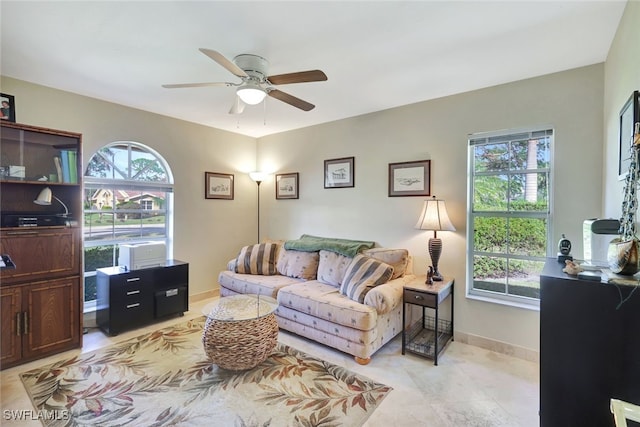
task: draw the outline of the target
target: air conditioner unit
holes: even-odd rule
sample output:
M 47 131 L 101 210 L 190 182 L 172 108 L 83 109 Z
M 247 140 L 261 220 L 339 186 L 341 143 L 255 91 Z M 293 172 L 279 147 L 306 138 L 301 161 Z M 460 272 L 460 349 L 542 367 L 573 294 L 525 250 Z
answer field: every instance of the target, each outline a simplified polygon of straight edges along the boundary
M 128 270 L 134 270 L 162 266 L 166 265 L 166 246 L 164 242 L 142 242 L 144 243 L 126 244 L 119 244 L 119 257 L 118 262 L 119 266 L 123 266 Z

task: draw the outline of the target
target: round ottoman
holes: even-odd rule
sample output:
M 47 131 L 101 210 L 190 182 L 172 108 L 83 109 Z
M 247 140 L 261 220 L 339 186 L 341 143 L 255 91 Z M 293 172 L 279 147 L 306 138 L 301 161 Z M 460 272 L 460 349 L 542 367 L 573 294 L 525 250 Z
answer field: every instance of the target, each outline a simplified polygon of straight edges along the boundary
M 205 352 L 212 362 L 224 369 L 236 371 L 251 369 L 264 361 L 276 346 L 278 333 L 278 326 L 274 312 L 279 305 L 274 298 L 255 295 L 236 295 L 222 298 L 213 307 L 209 306 L 205 307 L 207 318 L 203 332 L 202 341 Z

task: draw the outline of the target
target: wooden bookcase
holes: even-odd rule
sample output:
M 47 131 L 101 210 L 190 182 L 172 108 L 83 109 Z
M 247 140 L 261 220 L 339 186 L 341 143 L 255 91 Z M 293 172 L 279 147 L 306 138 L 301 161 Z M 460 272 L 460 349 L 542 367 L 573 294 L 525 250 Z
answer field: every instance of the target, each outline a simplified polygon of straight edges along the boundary
M 82 289 L 82 237 L 81 233 L 82 207 L 82 159 L 81 134 L 7 122 L 0 124 L 0 254 L 10 256 L 16 268 L 0 269 L 0 305 L 1 325 L 0 370 L 82 345 L 83 294 Z M 34 204 L 40 193 L 47 187 L 52 191 L 51 205 Z M 64 169 L 60 158 L 65 155 Z

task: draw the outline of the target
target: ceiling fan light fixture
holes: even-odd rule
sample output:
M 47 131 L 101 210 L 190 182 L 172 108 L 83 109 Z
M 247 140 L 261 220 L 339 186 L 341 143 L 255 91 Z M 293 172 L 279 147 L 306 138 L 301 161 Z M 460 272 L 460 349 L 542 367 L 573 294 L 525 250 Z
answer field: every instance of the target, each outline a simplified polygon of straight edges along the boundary
M 258 85 L 252 83 L 248 83 L 242 86 L 237 89 L 237 94 L 243 102 L 249 105 L 256 105 L 263 101 L 267 93 Z

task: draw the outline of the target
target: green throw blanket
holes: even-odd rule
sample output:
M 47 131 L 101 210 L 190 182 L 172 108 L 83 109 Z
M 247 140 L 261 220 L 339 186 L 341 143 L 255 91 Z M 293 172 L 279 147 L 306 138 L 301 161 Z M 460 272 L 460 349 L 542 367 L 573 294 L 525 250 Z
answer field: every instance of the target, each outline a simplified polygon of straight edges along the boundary
M 300 239 L 294 240 L 289 240 L 284 243 L 284 248 L 288 250 L 295 250 L 307 252 L 313 252 L 321 250 L 331 251 L 349 257 L 354 257 L 356 254 L 365 249 L 370 249 L 374 247 L 375 243 L 370 241 L 360 241 L 343 239 L 319 237 L 303 234 Z

